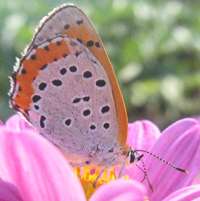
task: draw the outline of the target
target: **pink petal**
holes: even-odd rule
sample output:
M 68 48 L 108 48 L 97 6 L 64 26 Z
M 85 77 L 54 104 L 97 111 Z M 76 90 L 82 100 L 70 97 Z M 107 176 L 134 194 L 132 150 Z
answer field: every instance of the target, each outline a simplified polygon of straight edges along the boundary
M 180 201 L 189 201 L 194 200 L 192 201 L 196 200 L 194 199 L 199 200 L 200 196 L 200 185 L 192 185 L 194 186 L 190 186 L 179 190 L 170 195 L 162 201 L 169 201 L 173 200 Z
M 142 120 L 144 121 L 137 121 L 131 124 L 129 124 L 128 129 L 128 135 L 127 144 L 131 146 L 134 149 L 140 149 L 149 150 L 161 134 L 157 126 L 151 122 L 147 120 Z
M 152 194 L 148 188 L 149 198 L 153 200 L 161 200 L 173 192 L 179 189 L 190 185 L 200 168 L 200 128 L 199 124 L 196 120 L 192 119 L 184 119 L 175 123 L 166 129 L 161 136 L 156 142 L 151 150 L 151 152 L 179 167 L 188 170 L 190 174 L 186 174 L 178 171 L 157 159 L 150 156 L 146 157 L 145 162 L 146 167 L 149 178 L 155 190 L 155 194 Z
M 192 183 L 192 185 L 199 184 L 200 184 L 200 173 L 199 171 Z
M 133 148 L 134 149 L 139 149 L 148 150 L 150 149 L 161 134 L 159 130 L 156 125 L 151 122 L 147 120 L 142 120 L 144 121 L 137 121 L 131 124 L 129 124 L 128 131 L 128 135 L 127 144 Z M 125 175 L 129 175 L 129 177 L 137 180 L 140 181 L 142 180 L 140 176 L 138 176 L 138 172 L 141 173 L 141 171 L 138 167 L 134 166 L 133 167 L 127 168 L 125 169 L 124 174 Z M 119 172 L 121 168 L 121 167 L 117 167 L 116 171 L 117 176 Z
M 4 126 L 3 122 L 0 120 L 0 126 Z
M 75 175 L 73 171 L 65 159 L 57 149 L 49 142 L 44 138 L 32 130 L 28 129 L 25 129 L 19 133 L 19 132 L 10 131 L 0 126 L 0 159 L 1 163 L 0 168 L 0 177 L 5 181 L 15 185 L 18 189 L 24 200 L 86 200 L 82 187 L 78 179 Z
M 23 200 L 18 190 L 13 184 L 6 182 L 4 182 L 4 181 L 0 179 L 0 200 L 3 201 L 23 201 Z
M 141 184 L 133 180 L 119 179 L 108 183 L 100 187 L 92 196 L 90 200 L 91 201 L 104 201 L 102 200 L 111 201 L 121 201 L 125 200 L 130 201 L 144 201 L 144 196 L 146 195 L 146 191 L 145 187 Z
M 6 121 L 5 126 L 8 128 L 6 129 L 17 131 L 19 132 L 23 130 L 23 129 L 27 129 L 27 128 L 31 129 L 35 129 L 28 123 L 27 124 L 27 120 L 26 122 L 25 119 L 20 115 L 16 114 L 12 116 Z

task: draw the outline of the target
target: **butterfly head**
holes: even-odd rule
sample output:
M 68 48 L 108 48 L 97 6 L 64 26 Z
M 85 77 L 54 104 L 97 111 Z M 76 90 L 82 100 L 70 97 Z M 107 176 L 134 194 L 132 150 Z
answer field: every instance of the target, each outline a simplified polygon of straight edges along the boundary
M 137 162 L 141 160 L 144 155 L 143 154 L 138 156 L 137 158 L 136 153 L 137 153 L 136 150 L 132 149 L 130 149 L 127 155 L 126 162 L 127 165 L 129 166 L 133 166 L 137 164 Z

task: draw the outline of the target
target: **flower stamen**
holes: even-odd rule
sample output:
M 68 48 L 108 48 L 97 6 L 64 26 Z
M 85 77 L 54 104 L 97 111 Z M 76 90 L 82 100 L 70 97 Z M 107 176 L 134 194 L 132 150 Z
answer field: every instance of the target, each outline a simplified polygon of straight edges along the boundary
M 87 199 L 89 199 L 93 193 L 97 190 L 97 188 L 104 184 L 113 180 L 116 179 L 115 173 L 115 169 L 107 169 L 107 170 L 103 172 L 102 176 L 97 180 L 96 187 L 93 186 L 94 182 L 98 176 L 100 171 L 97 168 L 97 170 L 86 168 L 88 167 L 73 167 L 73 169 L 75 173 L 78 177 L 84 189 Z M 127 174 L 126 176 L 122 178 L 129 178 L 129 176 Z

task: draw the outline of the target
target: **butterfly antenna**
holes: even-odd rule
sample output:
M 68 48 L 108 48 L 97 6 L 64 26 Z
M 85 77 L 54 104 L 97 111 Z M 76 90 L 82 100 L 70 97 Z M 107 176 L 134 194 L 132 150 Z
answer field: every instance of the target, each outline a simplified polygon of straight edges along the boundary
M 143 169 L 139 166 L 136 164 L 136 165 L 144 174 L 145 175 L 142 181 L 141 180 L 141 184 L 145 179 L 146 177 L 149 186 L 152 192 L 154 193 L 155 192 L 152 185 L 151 184 L 147 174 L 146 168 L 144 163 L 143 159 L 141 159 L 143 167 Z
M 165 163 L 179 171 L 186 173 L 188 173 L 188 171 L 177 167 L 171 163 L 167 161 L 152 153 L 148 151 L 144 150 L 134 150 L 137 152 L 144 152 L 151 155 Z M 143 160 L 142 161 L 143 163 Z
M 144 177 L 141 182 L 141 183 L 145 180 L 146 176 L 143 169 L 138 165 L 136 164 L 137 167 L 144 173 Z

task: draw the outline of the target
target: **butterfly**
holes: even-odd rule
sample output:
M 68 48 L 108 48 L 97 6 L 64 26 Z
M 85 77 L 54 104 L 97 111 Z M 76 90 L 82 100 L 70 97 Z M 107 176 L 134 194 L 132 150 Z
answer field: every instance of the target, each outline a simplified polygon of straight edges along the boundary
M 143 155 L 136 155 L 136 151 L 126 144 L 128 131 L 128 125 L 127 114 L 123 98 L 112 67 L 101 40 L 90 21 L 82 11 L 72 4 L 66 4 L 53 10 L 48 16 L 43 18 L 30 44 L 25 50 L 21 59 L 16 63 L 14 72 L 11 77 L 12 85 L 10 93 L 10 104 L 12 108 L 23 115 L 39 132 L 57 146 L 72 165 L 93 167 L 102 169 L 96 181 L 107 168 L 121 165 L 120 177 L 125 167 L 134 165 L 142 159 Z

